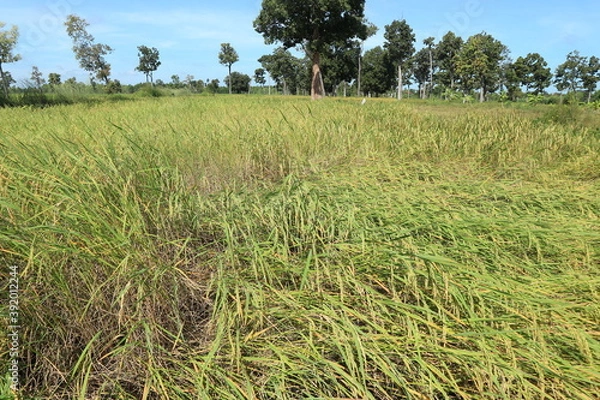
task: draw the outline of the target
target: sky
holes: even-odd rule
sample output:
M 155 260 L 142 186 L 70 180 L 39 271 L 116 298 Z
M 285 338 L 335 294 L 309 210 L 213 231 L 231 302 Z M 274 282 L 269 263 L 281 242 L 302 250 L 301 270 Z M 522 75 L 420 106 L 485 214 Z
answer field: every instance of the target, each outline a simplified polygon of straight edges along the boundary
M 29 78 L 34 65 L 46 76 L 52 72 L 61 74 L 63 80 L 74 76 L 78 81 L 87 82 L 88 74 L 80 69 L 72 51 L 72 43 L 67 35 L 63 24 L 68 14 L 76 14 L 89 23 L 88 32 L 94 36 L 97 43 L 107 44 L 115 50 L 105 58 L 112 66 L 112 77 L 127 85 L 145 81 L 144 75 L 134 69 L 138 65 L 137 46 L 144 45 L 158 48 L 162 64 L 153 76 L 168 83 L 174 74 L 183 79 L 190 74 L 196 79 L 218 79 L 222 81 L 227 74 L 227 67 L 218 63 L 220 43 L 230 43 L 239 55 L 239 60 L 231 69 L 252 76 L 259 66 L 258 58 L 273 51 L 276 46 L 265 45 L 263 37 L 253 29 L 253 22 L 261 8 L 262 0 L 200 0 L 194 1 L 174 0 L 164 1 L 142 0 L 0 0 L 0 21 L 19 27 L 20 37 L 16 52 L 23 56 L 21 61 L 4 66 L 20 84 Z M 568 53 L 576 49 L 584 56 L 600 56 L 600 1 L 596 0 L 456 0 L 405 1 L 401 0 L 366 0 L 365 17 L 379 28 L 378 33 L 365 42 L 365 50 L 384 44 L 384 26 L 395 20 L 405 19 L 415 32 L 417 49 L 423 47 L 422 40 L 432 35 L 438 41 L 446 32 L 452 31 L 465 39 L 480 32 L 489 33 L 508 47 L 512 59 L 535 52 L 541 53 L 553 70 L 566 59 Z

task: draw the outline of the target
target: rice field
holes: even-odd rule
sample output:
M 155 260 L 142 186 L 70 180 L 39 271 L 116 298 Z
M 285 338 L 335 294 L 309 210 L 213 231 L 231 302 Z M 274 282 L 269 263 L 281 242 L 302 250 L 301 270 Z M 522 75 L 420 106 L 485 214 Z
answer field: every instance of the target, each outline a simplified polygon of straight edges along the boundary
M 305 98 L 218 96 L 127 99 L 45 108 L 0 109 L 0 267 L 4 294 L 8 293 L 10 271 L 19 272 L 19 391 L 12 391 L 9 371 L 0 380 L 1 399 L 378 399 L 600 399 L 600 114 L 596 111 L 549 106 L 513 107 L 378 100 L 330 99 L 314 103 Z M 2 324 L 0 355 L 4 366 L 11 364 L 8 295 L 4 295 L 0 309 Z

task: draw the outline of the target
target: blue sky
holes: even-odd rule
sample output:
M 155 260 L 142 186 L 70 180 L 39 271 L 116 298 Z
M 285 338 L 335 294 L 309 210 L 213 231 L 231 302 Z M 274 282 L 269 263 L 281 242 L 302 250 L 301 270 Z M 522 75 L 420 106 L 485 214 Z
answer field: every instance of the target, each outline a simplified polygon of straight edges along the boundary
M 87 74 L 79 68 L 71 50 L 72 45 L 65 32 L 63 24 L 68 14 L 74 13 L 90 22 L 88 31 L 95 36 L 96 42 L 110 45 L 115 51 L 106 58 L 112 64 L 112 76 L 124 83 L 135 83 L 144 81 L 144 76 L 134 70 L 138 63 L 137 46 L 144 45 L 159 48 L 162 64 L 154 76 L 167 82 L 174 73 L 184 79 L 188 74 L 198 79 L 224 79 L 228 70 L 217 62 L 221 42 L 230 42 L 239 54 L 241 60 L 233 66 L 233 70 L 251 75 L 260 65 L 257 60 L 260 56 L 270 53 L 274 47 L 265 45 L 262 36 L 254 31 L 252 24 L 260 9 L 261 0 L 190 1 L 176 0 L 165 1 L 139 0 L 0 0 L 0 21 L 19 26 L 21 35 L 17 51 L 22 55 L 22 61 L 4 66 L 18 82 L 29 78 L 32 66 L 37 66 L 46 77 L 49 72 L 61 73 L 63 79 L 75 76 L 80 81 L 87 81 Z M 489 33 L 509 47 L 513 60 L 530 52 L 538 52 L 544 56 L 553 70 L 562 62 L 570 51 L 579 50 L 583 56 L 600 55 L 600 0 L 555 1 L 509 0 L 432 0 L 428 1 L 366 0 L 366 17 L 380 28 L 378 34 L 365 43 L 367 49 L 383 44 L 384 26 L 395 19 L 405 19 L 416 33 L 418 49 L 426 37 L 434 36 L 438 41 L 449 29 L 464 38 L 483 31 Z

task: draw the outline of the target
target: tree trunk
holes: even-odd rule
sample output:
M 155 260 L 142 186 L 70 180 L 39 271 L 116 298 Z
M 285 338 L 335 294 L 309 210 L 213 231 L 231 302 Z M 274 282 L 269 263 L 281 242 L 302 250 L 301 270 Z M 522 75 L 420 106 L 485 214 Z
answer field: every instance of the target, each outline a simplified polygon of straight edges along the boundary
M 324 98 L 324 86 L 322 74 L 320 68 L 320 54 L 316 51 L 312 56 L 312 72 L 311 95 L 311 100 L 318 100 Z
M 2 63 L 0 61 L 0 77 L 2 85 L 5 98 L 8 99 L 8 86 L 5 77 L 2 67 Z
M 433 90 L 433 58 L 431 49 L 431 47 L 429 51 L 430 61 L 430 80 L 429 95 L 430 97 Z
M 482 104 L 485 100 L 485 89 L 483 85 L 480 90 L 480 98 L 479 100 Z
M 231 73 L 231 64 L 229 64 L 228 67 L 228 80 L 229 94 L 232 94 L 232 90 Z
M 398 92 L 397 96 L 398 100 L 401 100 L 402 98 L 402 90 L 403 84 L 402 73 L 402 69 L 401 62 L 398 66 Z
M 357 89 L 357 96 L 361 97 L 361 82 L 362 64 L 361 60 L 362 56 L 362 44 L 361 47 L 361 52 L 359 53 L 358 62 L 358 70 Z

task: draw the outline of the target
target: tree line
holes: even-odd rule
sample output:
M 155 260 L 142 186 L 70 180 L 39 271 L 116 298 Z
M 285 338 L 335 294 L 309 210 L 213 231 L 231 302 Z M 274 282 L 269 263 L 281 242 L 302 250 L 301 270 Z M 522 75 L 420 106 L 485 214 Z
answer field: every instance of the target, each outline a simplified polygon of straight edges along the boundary
M 324 93 L 336 94 L 340 86 L 346 87 L 352 85 L 358 95 L 384 96 L 393 94 L 400 100 L 411 85 L 417 84 L 417 93 L 420 98 L 435 96 L 446 99 L 477 95 L 482 102 L 495 92 L 501 98 L 514 101 L 527 96 L 542 96 L 553 83 L 559 91 L 573 94 L 583 92 L 589 102 L 597 88 L 600 77 L 600 61 L 597 56 L 586 57 L 575 51 L 568 54 L 565 62 L 559 65 L 553 74 L 542 54 L 533 52 L 512 61 L 508 47 L 484 31 L 464 39 L 449 30 L 438 42 L 432 37 L 425 38 L 420 49 L 416 51 L 416 38 L 413 30 L 406 20 L 395 20 L 384 27 L 384 44 L 362 52 L 364 40 L 376 32 L 377 28 L 365 20 L 361 10 L 355 9 L 356 14 L 363 24 L 363 31 L 357 31 L 355 37 L 345 41 L 335 40 L 320 49 L 319 60 Z M 286 42 L 285 33 L 277 39 L 285 44 L 269 55 L 261 57 L 259 61 L 285 93 L 296 92 L 307 89 L 309 82 L 314 83 L 314 76 L 309 75 L 313 61 L 309 49 L 304 58 L 296 58 L 288 51 L 291 43 Z M 256 24 L 258 30 L 264 32 L 268 43 L 273 43 L 274 33 L 263 27 L 260 18 Z M 310 32 L 306 31 L 304 36 L 310 41 Z M 268 20 L 274 16 L 267 15 L 262 20 Z
M 384 27 L 384 45 L 364 51 L 364 41 L 379 30 L 364 17 L 365 0 L 316 0 L 309 2 L 298 2 L 294 0 L 263 0 L 261 11 L 253 23 L 255 30 L 263 35 L 267 44 L 281 44 L 273 52 L 257 59 L 262 67 L 255 70 L 253 77 L 231 70 L 240 57 L 230 43 L 222 43 L 217 60 L 229 70 L 225 82 L 229 93 L 248 92 L 252 79 L 257 85 L 264 86 L 268 75 L 285 95 L 310 93 L 313 99 L 348 91 L 359 96 L 376 96 L 393 95 L 398 98 L 415 93 L 421 98 L 435 97 L 447 99 L 476 96 L 483 102 L 493 94 L 505 100 L 517 100 L 526 96 L 542 96 L 553 84 L 561 93 L 584 94 L 587 101 L 591 101 L 600 81 L 600 59 L 595 56 L 585 56 L 576 51 L 569 53 L 565 61 L 552 72 L 543 56 L 534 52 L 511 60 L 509 48 L 485 31 L 464 39 L 450 31 L 437 41 L 432 37 L 424 38 L 418 51 L 415 32 L 405 19 L 392 21 Z M 92 86 L 100 83 L 110 92 L 120 92 L 123 88 L 118 80 L 110 78 L 112 66 L 105 59 L 113 50 L 109 45 L 94 42 L 95 38 L 87 32 L 88 22 L 75 15 L 69 15 L 65 23 L 66 31 L 73 42 L 73 52 L 81 68 L 89 73 Z M 21 60 L 14 52 L 18 38 L 18 27 L 4 30 L 5 24 L 0 22 L 0 74 L 4 97 L 8 97 L 8 88 L 14 81 L 3 65 Z M 139 65 L 135 69 L 145 75 L 147 83 L 154 85 L 153 74 L 161 64 L 159 50 L 152 47 L 138 46 Z M 188 75 L 185 87 L 199 91 L 206 90 L 217 92 L 220 84 L 219 80 L 196 81 Z M 35 66 L 30 77 L 34 87 L 41 88 L 46 81 Z M 50 73 L 47 84 L 56 85 L 61 83 L 59 74 Z M 158 81 L 159 85 L 182 86 L 179 77 L 174 75 L 170 84 Z M 304 57 L 292 56 L 291 47 L 303 51 Z

